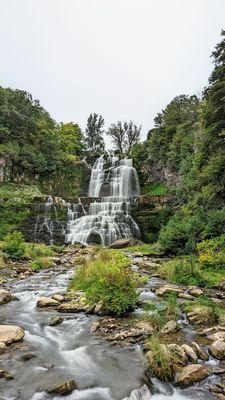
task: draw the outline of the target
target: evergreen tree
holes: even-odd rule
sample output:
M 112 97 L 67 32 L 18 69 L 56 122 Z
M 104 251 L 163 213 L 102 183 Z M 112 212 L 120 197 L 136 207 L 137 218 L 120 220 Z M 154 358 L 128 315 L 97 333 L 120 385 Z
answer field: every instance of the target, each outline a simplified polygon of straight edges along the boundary
M 86 148 L 87 154 L 91 156 L 97 156 L 101 155 L 104 151 L 105 150 L 105 146 L 103 136 L 104 131 L 103 128 L 104 124 L 104 120 L 102 116 L 95 113 L 90 115 L 88 118 L 85 132 Z

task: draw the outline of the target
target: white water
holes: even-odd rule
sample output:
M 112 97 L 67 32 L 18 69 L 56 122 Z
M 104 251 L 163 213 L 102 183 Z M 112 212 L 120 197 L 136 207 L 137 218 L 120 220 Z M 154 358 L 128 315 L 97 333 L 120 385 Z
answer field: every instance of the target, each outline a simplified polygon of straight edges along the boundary
M 139 237 L 139 228 L 131 216 L 131 204 L 134 199 L 140 197 L 140 190 L 138 176 L 136 170 L 132 165 L 132 159 L 127 159 L 119 160 L 115 157 L 111 159 L 110 167 L 106 170 L 104 158 L 102 155 L 95 163 L 92 170 L 89 187 L 89 197 L 93 197 L 97 199 L 90 204 L 88 215 L 84 215 L 78 218 L 76 214 L 69 211 L 66 240 L 67 243 L 73 243 L 77 242 L 84 243 L 96 242 L 101 244 L 107 246 L 121 238 L 135 237 Z

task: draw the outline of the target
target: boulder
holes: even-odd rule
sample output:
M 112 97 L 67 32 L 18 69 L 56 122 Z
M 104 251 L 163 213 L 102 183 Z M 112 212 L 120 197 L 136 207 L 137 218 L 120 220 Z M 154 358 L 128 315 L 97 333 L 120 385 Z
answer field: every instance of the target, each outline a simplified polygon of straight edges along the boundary
M 64 296 L 60 294 L 55 294 L 52 296 L 52 300 L 53 299 L 57 301 L 60 302 L 64 301 Z
M 61 317 L 57 316 L 56 317 L 52 317 L 49 322 L 48 325 L 49 326 L 55 326 L 60 324 L 65 320 Z
M 83 312 L 87 310 L 88 306 L 76 303 L 61 303 L 59 307 L 58 306 L 58 310 L 59 312 L 72 313 L 76 313 Z
M 181 365 L 185 365 L 188 363 L 188 359 L 186 354 L 182 348 L 182 347 L 176 344 L 168 344 L 167 347 L 169 350 L 174 364 Z
M 210 307 L 202 306 L 197 306 L 193 308 L 191 312 L 187 313 L 187 317 L 190 323 L 196 325 L 201 325 L 208 324 L 215 321 L 215 316 L 212 309 Z
M 182 292 L 182 289 L 174 285 L 167 284 L 163 286 L 156 290 L 155 294 L 159 296 L 163 296 L 171 292 L 176 293 L 178 294 Z
M 4 304 L 10 301 L 11 299 L 12 301 L 12 296 L 10 292 L 11 291 L 3 290 L 5 289 L 0 289 L 0 305 L 3 304 Z
M 186 344 L 183 344 L 181 347 L 184 351 L 189 360 L 193 363 L 196 363 L 198 358 L 196 353 L 194 349 L 190 346 Z
M 11 344 L 12 342 L 16 342 L 22 340 L 25 334 L 24 330 L 21 327 L 12 325 L 0 325 L 0 342 L 2 342 L 5 344 Z
M 192 287 L 191 289 L 190 287 L 189 294 L 195 297 L 199 297 L 204 295 L 204 294 L 203 290 L 197 287 Z
M 109 246 L 109 248 L 116 249 L 124 248 L 137 245 L 140 241 L 132 237 L 128 238 L 123 238 L 116 241 Z
M 204 379 L 208 376 L 208 372 L 207 368 L 203 365 L 197 364 L 192 364 L 185 366 L 180 373 L 178 373 L 177 379 L 177 383 L 182 386 L 186 386 L 195 382 L 198 382 Z
M 178 323 L 175 321 L 171 320 L 170 322 L 169 320 L 161 330 L 161 334 L 163 334 L 176 333 L 179 329 Z
M 71 380 L 58 384 L 55 386 L 47 390 L 47 393 L 52 394 L 66 395 L 71 393 L 71 392 L 77 388 L 76 384 L 74 380 Z
M 101 324 L 97 321 L 94 321 L 91 325 L 90 329 L 90 333 L 94 333 L 95 332 L 99 329 L 100 325 Z
M 223 360 L 225 359 L 225 342 L 222 342 L 218 340 L 217 340 L 213 342 L 210 348 L 210 353 L 211 351 L 212 356 L 218 359 Z
M 199 359 L 206 361 L 209 359 L 209 356 L 198 343 L 194 342 L 192 342 L 191 345 L 192 349 L 193 347 L 195 351 L 196 352 Z
M 214 334 L 208 336 L 208 339 L 214 341 L 225 341 L 225 331 L 219 331 L 215 333 L 212 333 Z
M 59 302 L 58 301 L 51 298 L 42 296 L 43 297 L 38 298 L 37 302 L 37 306 L 38 308 L 51 307 L 57 307 L 59 306 Z
M 187 300 L 193 300 L 193 296 L 189 294 L 185 293 L 179 293 L 178 296 L 179 298 Z

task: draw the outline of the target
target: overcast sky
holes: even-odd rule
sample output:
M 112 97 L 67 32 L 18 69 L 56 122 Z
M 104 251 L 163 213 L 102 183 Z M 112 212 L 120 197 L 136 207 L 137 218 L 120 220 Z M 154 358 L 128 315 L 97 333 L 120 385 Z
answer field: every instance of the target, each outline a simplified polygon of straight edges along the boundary
M 146 136 L 147 131 L 153 126 L 153 117 L 175 96 L 181 94 L 199 94 L 206 84 L 212 67 L 211 52 L 220 38 L 220 32 L 225 22 L 225 0 L 0 0 L 0 86 L 23 89 L 32 93 L 58 122 L 76 121 L 84 128 L 86 119 L 90 113 L 95 112 L 103 115 L 107 125 L 118 120 L 131 120 L 143 126 L 142 137 Z

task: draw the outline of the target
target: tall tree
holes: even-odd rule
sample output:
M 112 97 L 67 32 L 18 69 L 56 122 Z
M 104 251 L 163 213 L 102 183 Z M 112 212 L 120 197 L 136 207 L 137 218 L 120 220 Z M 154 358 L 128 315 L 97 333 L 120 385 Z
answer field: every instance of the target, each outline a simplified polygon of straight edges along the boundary
M 60 145 L 62 153 L 62 158 L 63 160 L 67 159 L 69 161 L 75 161 L 81 154 L 82 156 L 83 144 L 83 136 L 80 128 L 79 125 L 72 122 L 68 122 L 70 123 L 61 123 L 59 126 L 59 135 Z
M 132 148 L 134 144 L 138 143 L 140 139 L 141 125 L 139 127 L 131 121 L 129 122 L 123 122 L 119 121 L 115 124 L 112 124 L 109 128 L 107 134 L 111 137 L 116 149 L 116 152 L 121 156 L 129 156 L 131 153 Z
M 104 130 L 103 129 L 104 124 L 104 120 L 102 116 L 95 113 L 93 113 L 88 117 L 87 124 L 85 132 L 85 136 L 87 153 L 90 155 L 97 156 L 101 154 L 105 149 L 105 145 L 103 137 Z

